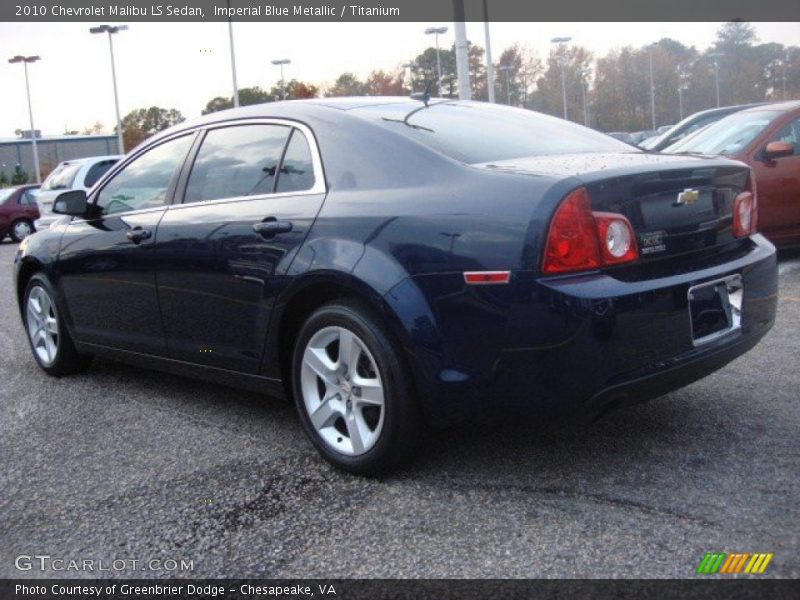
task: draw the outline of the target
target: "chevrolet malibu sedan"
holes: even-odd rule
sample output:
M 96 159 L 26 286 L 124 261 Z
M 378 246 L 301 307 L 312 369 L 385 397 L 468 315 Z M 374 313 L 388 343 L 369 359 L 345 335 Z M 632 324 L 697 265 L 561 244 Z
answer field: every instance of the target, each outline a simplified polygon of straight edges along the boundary
M 531 416 L 567 412 L 593 416 L 679 388 L 717 369 L 754 346 L 774 323 L 776 303 L 775 247 L 755 231 L 757 205 L 749 168 L 730 159 L 651 155 L 584 127 L 525 110 L 466 101 L 350 98 L 271 103 L 215 113 L 165 131 L 134 150 L 107 173 L 90 192 L 68 191 L 56 199 L 53 211 L 73 217 L 25 240 L 15 259 L 15 276 L 19 305 L 34 359 L 50 375 L 63 376 L 85 369 L 94 355 L 293 398 L 305 431 L 324 458 L 342 469 L 361 474 L 383 474 L 409 459 L 425 424 L 439 427 L 483 415 L 522 410 Z

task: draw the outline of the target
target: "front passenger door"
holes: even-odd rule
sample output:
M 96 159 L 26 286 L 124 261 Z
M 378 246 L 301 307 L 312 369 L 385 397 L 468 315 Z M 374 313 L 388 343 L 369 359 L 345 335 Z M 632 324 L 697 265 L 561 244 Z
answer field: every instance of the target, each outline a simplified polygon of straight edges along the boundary
M 325 188 L 316 147 L 308 130 L 288 123 L 267 122 L 228 125 L 210 129 L 201 143 L 187 180 L 182 205 L 177 202 L 170 207 L 160 224 L 157 251 L 159 270 L 157 275 L 159 296 L 170 355 L 174 359 L 248 373 L 259 373 L 274 298 L 285 283 L 285 274 L 297 249 L 302 245 L 323 202 Z
M 186 134 L 163 142 L 146 150 L 127 164 L 90 197 L 89 213 L 85 219 L 75 219 L 66 228 L 61 244 L 58 281 L 66 301 L 74 335 L 78 341 L 148 354 L 166 355 L 166 346 L 156 290 L 154 264 L 154 247 L 157 227 L 173 194 L 179 173 L 194 139 L 194 134 Z
M 775 242 L 790 242 L 800 239 L 800 118 L 796 118 L 778 131 L 769 141 L 781 141 L 791 143 L 794 147 L 793 155 L 767 160 L 752 161 L 756 177 L 759 209 L 758 221 L 758 229 Z

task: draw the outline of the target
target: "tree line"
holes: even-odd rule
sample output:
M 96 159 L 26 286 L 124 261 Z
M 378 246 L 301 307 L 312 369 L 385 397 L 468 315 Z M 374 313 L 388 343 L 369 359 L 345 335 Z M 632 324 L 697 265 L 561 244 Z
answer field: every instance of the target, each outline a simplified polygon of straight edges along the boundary
M 800 47 L 758 42 L 754 28 L 748 22 L 732 21 L 721 26 L 712 45 L 703 51 L 666 37 L 645 47 L 623 46 L 598 57 L 581 45 L 556 45 L 544 58 L 525 45 L 516 44 L 503 50 L 494 65 L 496 101 L 563 117 L 562 76 L 569 119 L 603 131 L 631 131 L 651 128 L 650 65 L 652 59 L 656 126 L 671 124 L 695 112 L 716 106 L 716 68 L 719 76 L 719 101 L 721 106 L 766 101 L 800 98 Z M 366 95 L 405 95 L 431 87 L 435 95 L 437 75 L 436 49 L 430 47 L 403 65 L 391 70 L 375 69 L 363 80 L 351 72 L 344 72 L 329 84 L 314 84 L 293 79 L 266 89 L 256 86 L 239 89 L 240 105 L 247 105 L 287 99 Z M 134 110 L 122 122 L 125 145 L 129 150 L 147 137 L 185 119 L 178 110 L 152 107 Z M 486 101 L 488 97 L 484 48 L 470 43 L 468 55 L 472 98 Z M 457 97 L 456 59 L 454 47 L 440 49 L 442 78 L 441 91 L 444 97 Z M 202 112 L 206 114 L 233 107 L 233 97 L 218 96 L 208 101 Z

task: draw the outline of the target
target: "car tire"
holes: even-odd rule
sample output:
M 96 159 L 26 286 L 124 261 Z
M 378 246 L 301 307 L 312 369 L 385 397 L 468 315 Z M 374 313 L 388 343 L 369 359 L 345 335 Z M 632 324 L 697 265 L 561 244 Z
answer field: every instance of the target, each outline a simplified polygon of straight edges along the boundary
M 25 329 L 33 355 L 39 366 L 48 374 L 59 377 L 74 374 L 85 370 L 91 362 L 90 356 L 80 354 L 75 347 L 63 317 L 64 313 L 57 294 L 44 274 L 35 274 L 28 283 L 24 294 L 22 310 Z
M 9 234 L 13 241 L 19 243 L 28 236 L 35 232 L 35 228 L 31 221 L 24 219 L 18 219 L 11 224 L 9 230 Z
M 327 461 L 344 471 L 367 476 L 385 475 L 403 466 L 413 455 L 421 435 L 421 420 L 415 396 L 397 345 L 369 309 L 356 302 L 337 302 L 322 306 L 313 313 L 301 327 L 293 353 L 292 370 L 293 396 L 303 427 L 316 448 Z

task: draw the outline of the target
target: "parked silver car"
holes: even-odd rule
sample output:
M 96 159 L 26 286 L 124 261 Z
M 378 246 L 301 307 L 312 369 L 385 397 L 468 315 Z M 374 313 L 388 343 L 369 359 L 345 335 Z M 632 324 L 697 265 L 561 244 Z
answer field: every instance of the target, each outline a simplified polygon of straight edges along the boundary
M 41 217 L 34 223 L 37 230 L 47 229 L 52 223 L 63 217 L 52 213 L 52 206 L 56 196 L 66 190 L 82 190 L 87 191 L 123 156 L 119 155 L 108 155 L 67 160 L 62 162 L 53 170 L 34 194 L 39 211 Z

